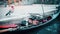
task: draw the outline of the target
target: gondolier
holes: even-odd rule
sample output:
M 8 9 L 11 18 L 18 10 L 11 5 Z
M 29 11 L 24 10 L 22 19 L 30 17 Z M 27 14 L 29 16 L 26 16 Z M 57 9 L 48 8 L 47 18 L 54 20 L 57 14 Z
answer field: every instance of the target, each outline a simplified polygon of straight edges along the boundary
M 8 13 L 7 12 L 5 16 L 12 15 L 10 14 L 14 12 L 14 6 L 11 6 L 11 7 Z

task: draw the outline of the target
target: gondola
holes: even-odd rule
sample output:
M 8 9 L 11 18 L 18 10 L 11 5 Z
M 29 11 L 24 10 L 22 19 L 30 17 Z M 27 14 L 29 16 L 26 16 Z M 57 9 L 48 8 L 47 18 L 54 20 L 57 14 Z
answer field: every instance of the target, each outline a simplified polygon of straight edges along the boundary
M 29 13 L 30 15 L 26 17 L 22 18 L 21 19 L 19 15 L 18 19 L 17 17 L 13 17 L 5 18 L 0 19 L 0 24 L 1 22 L 0 27 L 1 28 L 6 28 L 4 29 L 9 28 L 17 28 L 16 31 L 17 29 L 20 30 L 26 30 L 39 27 L 40 26 L 44 25 L 50 22 L 56 18 L 59 14 L 60 12 L 57 10 L 53 11 L 50 12 L 52 13 L 48 12 L 47 12 L 42 15 L 41 15 L 37 13 Z M 32 19 L 33 21 L 36 20 L 38 21 L 38 24 L 33 24 L 35 23 L 31 24 L 33 23 L 29 23 L 29 19 Z M 1 25 L 5 23 L 9 23 L 8 24 L 1 26 Z M 46 14 L 49 13 L 51 14 Z M 17 23 L 14 23 L 15 22 Z M 25 23 L 25 24 L 24 25 L 24 23 Z M 17 26 L 16 27 L 16 25 L 17 25 Z M 16 30 L 14 30 L 14 31 L 15 31 Z

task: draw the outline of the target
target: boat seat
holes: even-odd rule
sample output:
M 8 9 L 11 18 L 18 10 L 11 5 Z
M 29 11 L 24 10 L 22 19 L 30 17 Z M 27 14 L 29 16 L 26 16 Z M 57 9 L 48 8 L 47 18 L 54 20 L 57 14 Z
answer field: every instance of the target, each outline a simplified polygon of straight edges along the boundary
M 0 25 L 0 28 L 16 28 L 18 26 L 15 24 L 7 24 L 3 25 Z

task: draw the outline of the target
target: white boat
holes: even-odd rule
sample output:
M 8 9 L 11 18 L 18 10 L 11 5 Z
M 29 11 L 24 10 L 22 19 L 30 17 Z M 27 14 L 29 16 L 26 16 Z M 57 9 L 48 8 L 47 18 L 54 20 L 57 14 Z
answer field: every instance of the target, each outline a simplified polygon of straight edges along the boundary
M 1 11 L 0 12 L 1 16 L 0 14 L 0 23 L 4 24 L 9 22 L 10 23 L 18 24 L 18 29 L 21 30 L 25 30 L 35 28 L 46 24 L 50 22 L 56 18 L 59 14 L 60 12 L 56 10 L 58 10 L 56 7 L 60 6 L 58 5 L 51 5 L 39 4 L 32 4 L 34 5 L 29 5 L 23 6 L 25 5 L 20 6 L 16 6 L 18 7 L 14 6 L 15 7 L 14 12 L 10 15 L 6 16 L 4 15 L 10 10 L 8 8 L 10 7 L 4 7 L 6 8 L 2 7 L 0 9 Z M 45 20 L 49 18 L 46 18 L 50 16 L 51 18 L 45 22 L 43 24 L 42 20 L 41 22 L 38 23 L 40 24 L 33 26 L 35 25 L 28 25 L 29 23 L 28 24 L 28 19 L 32 17 L 30 16 L 34 16 L 42 18 L 40 19 L 45 19 Z M 25 20 L 25 24 L 26 22 L 25 26 L 20 26 L 23 20 Z M 42 6 L 43 6 L 43 7 L 42 8 Z

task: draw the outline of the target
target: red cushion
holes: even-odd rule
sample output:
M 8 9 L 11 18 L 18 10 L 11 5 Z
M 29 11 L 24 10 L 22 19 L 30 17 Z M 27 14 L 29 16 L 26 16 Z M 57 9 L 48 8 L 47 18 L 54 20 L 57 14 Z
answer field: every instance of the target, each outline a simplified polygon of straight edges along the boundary
M 14 24 L 9 24 L 5 25 L 0 25 L 0 28 L 14 28 L 18 25 Z

